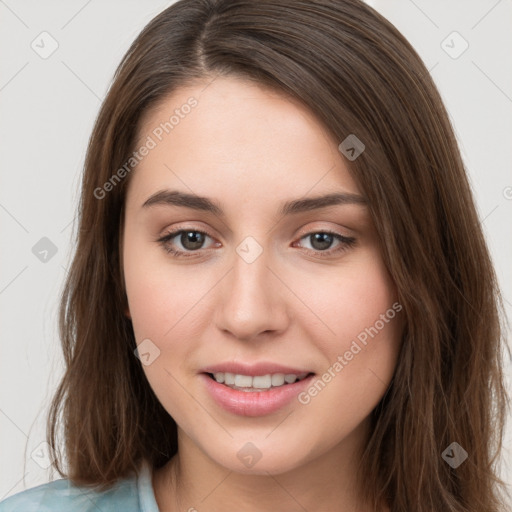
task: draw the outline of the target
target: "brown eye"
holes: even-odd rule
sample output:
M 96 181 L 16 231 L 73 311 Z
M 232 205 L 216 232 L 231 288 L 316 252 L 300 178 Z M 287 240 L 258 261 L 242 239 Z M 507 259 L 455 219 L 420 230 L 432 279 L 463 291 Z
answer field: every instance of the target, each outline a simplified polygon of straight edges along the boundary
M 199 230 L 191 229 L 181 229 L 166 234 L 157 240 L 164 248 L 167 252 L 179 257 L 184 257 L 195 256 L 194 252 L 199 252 L 203 247 L 206 238 L 211 238 L 207 233 Z
M 304 240 L 305 239 L 310 241 L 311 249 L 305 248 L 309 252 L 324 255 L 330 255 L 346 250 L 354 245 L 356 241 L 356 239 L 352 237 L 347 237 L 335 232 L 327 231 L 320 231 L 306 234 L 299 240 Z M 336 240 L 338 243 L 333 250 L 330 248 Z
M 202 248 L 200 247 L 204 244 L 205 234 L 200 232 L 194 231 L 182 231 L 179 240 L 183 247 L 187 250 L 192 250 L 192 251 Z

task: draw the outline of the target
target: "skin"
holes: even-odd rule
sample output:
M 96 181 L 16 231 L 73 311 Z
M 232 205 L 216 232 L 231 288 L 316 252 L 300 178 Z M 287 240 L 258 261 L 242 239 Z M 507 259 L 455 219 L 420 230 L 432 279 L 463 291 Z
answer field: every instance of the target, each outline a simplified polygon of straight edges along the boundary
M 126 199 L 122 254 L 128 304 L 137 344 L 148 338 L 161 352 L 151 364 L 143 367 L 149 383 L 166 410 L 178 422 L 179 453 L 153 475 L 153 486 L 160 511 L 300 511 L 369 511 L 361 501 L 354 470 L 368 435 L 369 415 L 385 393 L 396 366 L 402 327 L 398 313 L 306 406 L 295 399 L 277 412 L 259 417 L 239 416 L 221 409 L 207 393 L 198 373 L 207 365 L 231 360 L 248 362 L 269 361 L 310 370 L 321 376 L 366 328 L 372 326 L 396 301 L 396 290 L 382 259 L 378 237 L 365 204 L 346 204 L 280 217 L 277 212 L 284 201 L 338 192 L 361 194 L 334 139 L 306 107 L 282 94 L 235 77 L 218 77 L 207 87 L 208 81 L 176 90 L 142 120 L 140 142 L 192 96 L 199 102 L 143 159 L 132 173 Z M 225 212 L 225 217 L 175 205 L 142 206 L 148 197 L 166 188 L 214 198 Z M 167 243 L 193 256 L 176 259 L 156 239 L 177 228 L 208 231 L 202 246 L 194 251 L 179 235 Z M 253 236 L 264 252 L 249 265 L 235 250 L 247 236 Z M 344 244 L 335 238 L 322 247 L 309 235 L 327 230 L 356 239 L 354 246 L 331 252 Z M 249 440 L 261 452 L 261 459 L 248 469 L 236 455 Z

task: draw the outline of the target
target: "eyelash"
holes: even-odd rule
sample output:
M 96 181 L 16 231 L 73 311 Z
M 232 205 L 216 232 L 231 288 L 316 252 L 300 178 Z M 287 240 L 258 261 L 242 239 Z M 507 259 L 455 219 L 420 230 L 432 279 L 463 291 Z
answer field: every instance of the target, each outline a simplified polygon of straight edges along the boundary
M 337 240 L 341 242 L 340 246 L 334 249 L 330 249 L 325 251 L 319 251 L 310 249 L 306 249 L 307 254 L 320 255 L 323 257 L 328 257 L 347 250 L 355 245 L 356 239 L 352 237 L 347 237 L 335 232 L 328 230 L 321 230 L 317 231 L 314 231 L 304 234 L 299 240 L 306 238 L 315 234 L 328 234 L 334 236 Z M 213 238 L 210 234 L 202 230 L 183 228 L 168 233 L 155 241 L 161 244 L 165 251 L 177 258 L 184 258 L 195 257 L 200 250 L 194 251 L 183 251 L 174 249 L 167 243 L 180 234 L 187 232 L 198 233 Z

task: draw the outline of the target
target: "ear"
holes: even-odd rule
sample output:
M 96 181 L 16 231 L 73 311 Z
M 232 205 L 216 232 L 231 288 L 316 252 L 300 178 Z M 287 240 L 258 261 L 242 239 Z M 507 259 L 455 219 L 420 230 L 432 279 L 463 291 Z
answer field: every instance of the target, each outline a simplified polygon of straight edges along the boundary
M 126 307 L 125 312 L 124 312 L 126 317 L 131 320 L 131 313 L 130 315 L 129 307 Z

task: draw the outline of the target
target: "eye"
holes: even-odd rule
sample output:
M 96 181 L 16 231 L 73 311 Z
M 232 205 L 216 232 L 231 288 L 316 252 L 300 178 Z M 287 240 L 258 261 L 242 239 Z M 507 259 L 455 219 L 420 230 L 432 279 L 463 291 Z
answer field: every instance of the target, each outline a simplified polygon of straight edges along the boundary
M 314 255 L 329 256 L 347 250 L 356 243 L 356 239 L 352 237 L 347 237 L 338 233 L 327 230 L 328 231 L 321 231 L 311 232 L 300 238 L 300 240 L 309 240 L 312 247 L 311 249 L 306 248 L 308 253 L 313 253 Z M 331 247 L 334 242 L 339 242 L 333 249 Z
M 207 238 L 213 239 L 207 232 L 195 229 L 179 229 L 168 233 L 157 240 L 167 252 L 178 258 L 198 256 Z M 356 239 L 352 237 L 347 237 L 338 233 L 327 230 L 307 233 L 298 240 L 310 240 L 313 249 L 305 248 L 306 252 L 317 256 L 326 257 L 347 250 L 356 243 Z M 337 243 L 334 248 L 330 248 L 336 241 Z M 216 242 L 216 247 L 220 246 L 220 243 Z M 176 245 L 181 245 L 181 247 L 176 248 Z
M 188 257 L 195 256 L 194 252 L 198 252 L 202 247 L 206 238 L 211 238 L 206 232 L 194 229 L 180 229 L 168 233 L 157 240 L 167 252 L 177 257 Z M 178 243 L 181 244 L 182 249 L 172 247 Z M 171 241 L 176 238 L 178 242 L 173 242 Z

